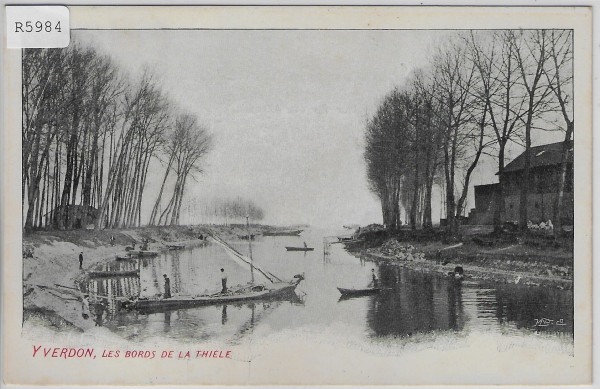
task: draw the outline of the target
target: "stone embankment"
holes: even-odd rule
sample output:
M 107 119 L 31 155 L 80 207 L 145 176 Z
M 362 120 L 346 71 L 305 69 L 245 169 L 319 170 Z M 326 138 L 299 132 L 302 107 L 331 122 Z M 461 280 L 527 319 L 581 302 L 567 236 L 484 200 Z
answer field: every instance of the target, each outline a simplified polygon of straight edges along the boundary
M 480 251 L 476 252 L 464 248 L 462 244 L 426 250 L 420 250 L 411 244 L 390 239 L 378 247 L 364 248 L 348 245 L 347 250 L 363 259 L 370 260 L 378 263 L 404 267 L 412 270 L 436 273 L 447 276 L 453 273 L 456 266 L 461 266 L 464 271 L 464 278 L 489 282 L 495 282 L 548 287 L 571 290 L 573 286 L 572 266 L 565 264 L 568 260 L 563 260 L 559 266 L 556 259 L 548 261 L 544 260 L 544 256 L 529 253 L 525 254 Z

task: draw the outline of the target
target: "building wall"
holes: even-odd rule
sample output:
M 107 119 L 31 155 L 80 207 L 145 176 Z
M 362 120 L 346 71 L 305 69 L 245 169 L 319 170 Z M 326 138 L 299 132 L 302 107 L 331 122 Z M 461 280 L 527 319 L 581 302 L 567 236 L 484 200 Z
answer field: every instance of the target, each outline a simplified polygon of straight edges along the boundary
M 543 221 L 554 220 L 554 205 L 557 195 L 556 193 L 536 193 L 528 195 L 528 219 L 532 222 L 537 224 Z M 520 197 L 517 193 L 516 195 L 510 195 L 505 197 L 505 208 L 504 221 L 518 222 L 519 218 L 520 201 Z M 562 205 L 562 218 L 564 224 L 573 224 L 573 213 L 574 205 L 572 192 L 565 192 Z
M 488 185 L 479 185 L 474 187 L 475 201 L 475 207 L 478 211 L 482 211 L 490 209 L 491 205 L 493 205 L 494 200 L 500 184 L 490 184 Z
M 557 194 L 560 170 L 560 166 L 546 166 L 532 169 L 530 177 L 529 187 L 530 193 L 528 199 L 528 217 L 534 224 L 554 219 L 554 205 Z M 502 178 L 505 203 L 505 211 L 502 218 L 503 221 L 517 222 L 519 218 L 519 204 L 521 185 L 521 171 L 505 173 Z M 490 196 L 489 190 L 492 185 L 485 185 L 475 189 L 475 197 L 476 208 L 471 211 L 469 219 L 471 224 L 493 224 L 493 213 L 496 200 L 495 196 Z M 568 165 L 563 202 L 562 218 L 564 224 L 573 224 L 573 166 Z
M 550 167 L 536 168 L 531 170 L 530 175 L 530 180 L 529 185 L 530 193 L 542 193 L 546 194 L 555 193 L 559 184 L 560 166 L 552 166 Z M 506 196 L 519 194 L 521 186 L 521 171 L 518 172 L 511 172 L 504 175 L 503 179 L 504 185 L 503 189 Z M 565 192 L 573 192 L 573 170 L 572 165 L 567 168 L 567 175 L 565 183 Z

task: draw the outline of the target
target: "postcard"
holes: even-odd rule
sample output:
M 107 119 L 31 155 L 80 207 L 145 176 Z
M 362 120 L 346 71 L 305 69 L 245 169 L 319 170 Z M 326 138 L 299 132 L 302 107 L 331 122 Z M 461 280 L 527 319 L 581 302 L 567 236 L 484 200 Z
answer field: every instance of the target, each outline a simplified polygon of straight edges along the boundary
M 115 385 L 502 384 L 590 384 L 592 367 L 592 166 L 592 13 L 588 7 L 213 6 L 71 6 L 46 18 L 13 13 L 7 27 L 12 37 L 4 49 L 3 192 L 3 383 L 15 385 Z M 64 45 L 55 44 L 51 34 L 60 35 Z

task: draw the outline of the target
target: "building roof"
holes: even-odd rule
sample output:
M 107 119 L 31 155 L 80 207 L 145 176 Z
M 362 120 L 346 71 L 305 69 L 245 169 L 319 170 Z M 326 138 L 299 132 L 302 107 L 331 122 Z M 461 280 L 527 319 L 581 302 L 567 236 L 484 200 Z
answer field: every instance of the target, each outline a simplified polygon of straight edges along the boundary
M 530 169 L 549 166 L 555 166 L 561 164 L 561 157 L 563 142 L 558 142 L 549 144 L 532 147 L 528 150 L 531 156 L 530 164 L 531 162 Z M 504 168 L 504 173 L 516 172 L 524 169 L 525 165 L 525 158 L 526 152 L 523 152 L 508 164 Z M 573 162 L 573 142 L 571 139 L 570 144 L 568 162 L 572 164 Z

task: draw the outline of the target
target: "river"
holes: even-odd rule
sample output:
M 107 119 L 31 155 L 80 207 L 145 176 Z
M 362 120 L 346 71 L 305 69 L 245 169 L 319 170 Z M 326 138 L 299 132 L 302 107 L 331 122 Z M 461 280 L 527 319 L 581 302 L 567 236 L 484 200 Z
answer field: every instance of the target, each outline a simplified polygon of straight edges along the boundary
M 117 309 L 114 296 L 151 296 L 163 292 L 163 274 L 170 276 L 172 292 L 190 295 L 212 293 L 220 290 L 220 268 L 225 268 L 228 274 L 228 285 L 244 284 L 250 280 L 250 273 L 234 262 L 217 243 L 162 253 L 159 257 L 117 262 L 108 265 L 122 269 L 140 267 L 140 276 L 91 280 L 89 287 L 92 292 L 110 297 L 110 302 L 102 324 L 121 337 L 134 341 L 163 337 L 185 342 L 213 341 L 221 344 L 238 345 L 250 340 L 255 341 L 279 332 L 310 336 L 352 339 L 352 343 L 360 347 L 384 343 L 386 347 L 420 341 L 425 338 L 434 343 L 443 341 L 445 336 L 460 338 L 473 333 L 497 334 L 501 336 L 551 339 L 558 340 L 564 353 L 573 353 L 573 292 L 517 285 L 487 284 L 468 280 L 456 281 L 436 274 L 424 273 L 388 265 L 379 265 L 361 260 L 347 253 L 340 244 L 330 244 L 328 256 L 323 253 L 323 236 L 332 234 L 316 230 L 307 230 L 298 237 L 259 237 L 251 243 L 254 262 L 285 280 L 291 280 L 294 275 L 303 273 L 305 278 L 297 288 L 298 299 L 210 306 L 147 314 Z M 389 289 L 377 295 L 342 299 L 336 287 L 363 287 L 369 284 L 371 269 L 375 270 L 383 286 Z M 316 250 L 309 252 L 287 252 L 284 246 L 302 246 L 304 241 Z M 248 254 L 249 246 L 246 240 L 229 242 L 242 253 Z

